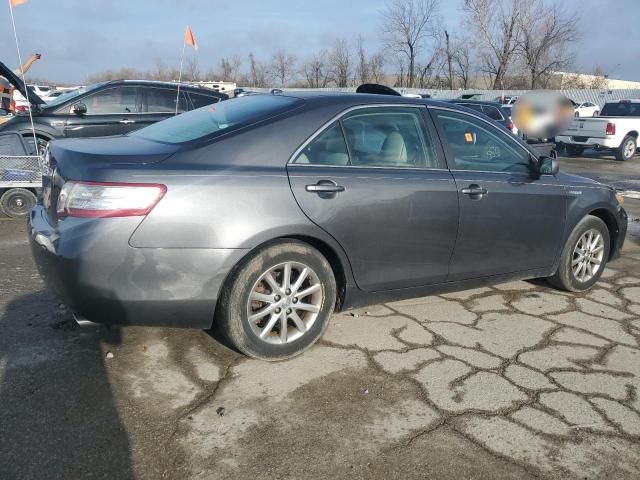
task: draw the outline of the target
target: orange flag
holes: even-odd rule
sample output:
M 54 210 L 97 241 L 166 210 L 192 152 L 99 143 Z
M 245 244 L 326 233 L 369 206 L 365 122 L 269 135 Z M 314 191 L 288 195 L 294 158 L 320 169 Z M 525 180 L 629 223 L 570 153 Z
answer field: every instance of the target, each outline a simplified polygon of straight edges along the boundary
M 23 4 L 27 2 L 29 0 L 9 0 L 10 5 L 12 8 Z
M 190 45 L 196 50 L 198 49 L 198 45 L 190 26 L 187 25 L 184 38 L 184 42 L 189 45 Z M 25 0 L 16 0 L 19 1 L 27 1 Z M 13 1 L 15 0 L 10 0 Z

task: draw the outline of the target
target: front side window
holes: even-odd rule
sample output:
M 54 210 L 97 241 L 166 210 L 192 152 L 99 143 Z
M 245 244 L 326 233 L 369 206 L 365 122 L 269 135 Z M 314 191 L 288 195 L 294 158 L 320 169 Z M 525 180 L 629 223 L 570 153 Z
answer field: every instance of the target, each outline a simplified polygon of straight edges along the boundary
M 453 163 L 449 168 L 458 170 L 488 171 L 495 172 L 530 173 L 529 153 L 507 135 L 477 118 L 457 112 L 434 109 L 435 114 L 439 121 L 446 140 L 448 144 Z
M 146 96 L 146 112 L 151 113 L 173 113 L 176 109 L 176 101 L 178 97 L 177 89 L 155 88 L 145 88 Z M 185 97 L 183 92 L 181 91 L 178 112 L 183 112 L 188 110 Z
M 105 114 L 132 113 L 137 111 L 136 104 L 136 95 L 137 91 L 136 87 L 113 87 L 97 92 L 82 99 L 87 108 L 87 114 Z

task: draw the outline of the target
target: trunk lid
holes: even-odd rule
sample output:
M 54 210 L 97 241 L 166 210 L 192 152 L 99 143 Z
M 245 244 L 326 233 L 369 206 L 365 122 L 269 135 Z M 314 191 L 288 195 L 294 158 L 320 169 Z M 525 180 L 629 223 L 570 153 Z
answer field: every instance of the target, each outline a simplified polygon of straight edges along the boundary
M 8 82 L 16 88 L 24 97 L 29 99 L 29 102 L 33 105 L 44 105 L 46 102 L 39 97 L 30 87 L 26 86 L 20 78 L 9 68 L 4 64 L 0 61 L 0 75 L 6 78 Z

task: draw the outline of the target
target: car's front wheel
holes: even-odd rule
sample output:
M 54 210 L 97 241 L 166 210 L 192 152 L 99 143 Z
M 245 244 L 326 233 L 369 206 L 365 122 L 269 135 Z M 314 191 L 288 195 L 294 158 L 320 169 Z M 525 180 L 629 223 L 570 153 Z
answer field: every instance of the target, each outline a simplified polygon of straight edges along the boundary
M 326 329 L 336 301 L 336 283 L 330 264 L 319 251 L 307 244 L 292 239 L 265 246 L 243 261 L 232 272 L 220 294 L 215 322 L 228 339 L 242 352 L 252 357 L 271 361 L 285 359 L 299 354 L 318 340 Z
M 575 292 L 588 290 L 598 281 L 606 265 L 610 250 L 610 238 L 609 231 L 606 225 L 600 218 L 588 215 L 577 224 L 566 243 L 561 254 L 559 267 L 555 275 L 548 279 L 553 286 L 562 289 Z

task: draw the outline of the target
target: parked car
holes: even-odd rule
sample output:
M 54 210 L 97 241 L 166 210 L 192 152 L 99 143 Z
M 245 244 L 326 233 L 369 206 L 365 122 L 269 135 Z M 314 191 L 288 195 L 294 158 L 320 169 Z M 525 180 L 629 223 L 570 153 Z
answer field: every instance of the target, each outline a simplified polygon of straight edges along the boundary
M 167 118 L 176 114 L 177 83 L 127 80 L 118 80 L 95 84 L 60 95 L 57 99 L 47 103 L 30 88 L 28 96 L 32 109 L 32 113 L 39 152 L 43 151 L 47 143 L 52 139 L 78 137 L 92 137 L 124 134 Z M 228 98 L 226 94 L 204 88 L 180 85 L 179 113 L 215 103 Z M 35 152 L 33 136 L 29 115 L 17 115 L 0 126 L 0 131 L 4 132 L 15 131 L 23 135 L 31 151 Z M 10 69 L 0 63 L 0 74 L 9 80 L 23 96 L 26 96 L 24 84 Z
M 60 96 L 64 94 L 69 92 L 71 90 L 53 90 L 46 95 L 42 97 L 41 98 L 47 103 L 49 103 L 56 99 Z
M 613 151 L 618 161 L 630 160 L 635 154 L 637 149 L 638 135 L 640 131 L 640 100 L 621 100 L 605 103 L 598 117 L 594 118 L 577 118 L 569 124 L 565 132 L 556 137 L 556 142 L 563 145 L 570 156 L 578 156 L 582 154 L 585 148 L 595 148 L 599 150 Z
M 116 138 L 54 140 L 45 159 L 50 173 L 43 179 L 44 193 L 29 219 L 30 240 L 37 263 L 46 281 L 80 318 L 111 324 L 219 328 L 242 353 L 262 359 L 277 360 L 300 353 L 322 336 L 333 312 L 380 302 L 464 289 L 515 279 L 546 277 L 557 287 L 573 291 L 587 290 L 597 282 L 608 260 L 618 256 L 626 235 L 627 216 L 614 189 L 589 179 L 560 173 L 556 160 L 537 156 L 528 146 L 483 115 L 454 104 L 389 95 L 289 93 L 277 95 L 256 95 L 230 99 L 212 108 L 201 108 Z
M 480 112 L 484 114 L 513 133 L 517 133 L 517 130 L 511 120 L 510 115 L 501 105 L 495 102 L 482 101 L 478 100 L 470 100 L 452 99 L 446 101 Z
M 592 102 L 586 102 L 578 103 L 574 102 L 574 117 L 597 117 L 600 111 L 600 107 Z
M 504 106 L 508 105 L 512 105 L 515 104 L 518 99 L 519 99 L 520 95 L 508 95 L 504 96 L 499 96 L 494 98 L 493 101 L 498 103 Z

